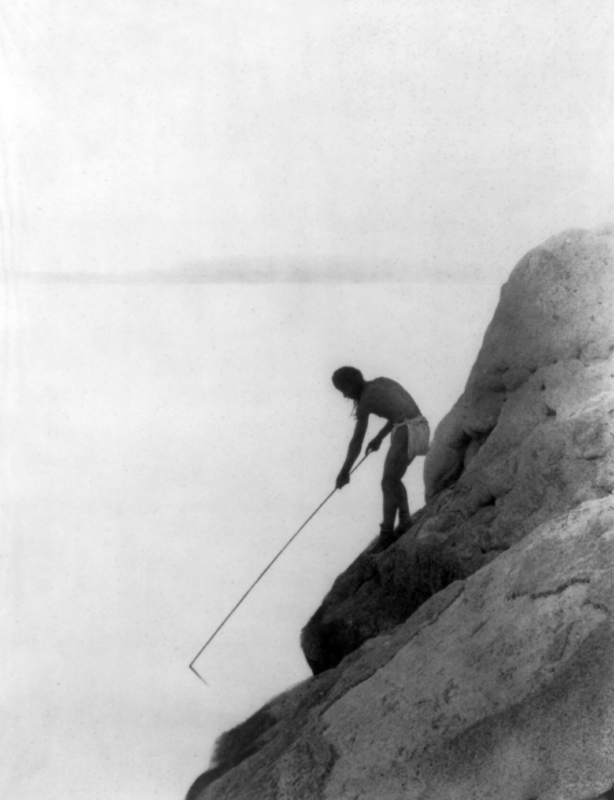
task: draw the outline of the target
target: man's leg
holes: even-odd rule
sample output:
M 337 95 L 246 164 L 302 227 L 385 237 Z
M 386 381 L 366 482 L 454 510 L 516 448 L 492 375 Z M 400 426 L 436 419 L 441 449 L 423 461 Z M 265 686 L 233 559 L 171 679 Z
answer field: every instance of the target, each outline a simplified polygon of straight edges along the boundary
M 396 534 L 400 535 L 408 530 L 411 525 L 411 518 L 408 501 L 407 491 L 402 481 L 400 484 L 403 494 L 403 498 L 398 507 L 399 516 L 398 523 L 399 523 L 395 531 Z
M 390 447 L 385 461 L 382 481 L 383 501 L 383 521 L 381 526 L 383 539 L 393 535 L 396 513 L 399 512 L 399 520 L 401 524 L 408 524 L 410 517 L 407 493 L 402 479 L 410 462 L 407 453 L 407 440 L 408 432 L 404 426 L 394 431 Z

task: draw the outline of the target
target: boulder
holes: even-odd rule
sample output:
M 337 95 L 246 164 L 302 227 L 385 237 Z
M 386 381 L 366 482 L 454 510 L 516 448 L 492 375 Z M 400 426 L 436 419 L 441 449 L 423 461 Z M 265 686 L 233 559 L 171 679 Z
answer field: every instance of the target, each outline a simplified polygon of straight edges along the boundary
M 379 555 L 364 553 L 340 576 L 302 633 L 301 644 L 316 675 L 270 702 L 249 720 L 220 737 L 211 767 L 190 789 L 188 800 L 401 800 L 594 800 L 613 797 L 614 787 L 614 497 L 614 228 L 593 232 L 570 230 L 530 252 L 511 273 L 462 396 L 438 428 L 424 469 L 428 501 L 405 536 Z
M 586 391 L 577 396 L 567 382 L 581 386 L 584 376 L 582 368 L 609 360 L 614 348 L 614 271 L 612 267 L 613 226 L 595 232 L 572 230 L 552 238 L 526 255 L 515 268 L 501 291 L 500 301 L 462 395 L 438 428 L 425 467 L 426 501 L 455 481 L 480 451 L 499 423 L 504 406 L 527 384 L 537 394 L 532 397 L 523 396 L 523 402 L 513 410 L 515 426 L 508 431 L 511 436 L 522 435 L 542 417 L 559 413 L 561 401 L 568 407 L 586 401 Z M 505 449 L 499 426 L 498 449 Z M 509 422 L 509 413 L 502 423 Z
M 613 436 L 614 432 L 613 356 L 614 348 L 614 228 L 594 232 L 571 230 L 551 239 L 525 256 L 510 274 L 463 394 L 436 430 L 425 464 L 426 507 L 415 516 L 415 523 L 404 537 L 375 559 L 363 554 L 340 576 L 302 633 L 301 645 L 314 674 L 335 666 L 364 641 L 403 622 L 430 596 L 453 581 L 466 578 L 515 543 L 542 522 L 589 499 L 604 497 L 614 490 Z
M 219 741 L 212 771 L 199 778 L 188 796 L 189 800 L 470 800 L 587 800 L 601 796 L 614 785 L 614 512 L 614 499 L 590 500 L 545 523 L 466 581 L 455 582 L 427 601 L 403 625 L 364 644 L 337 667 L 303 683 L 277 699 Z

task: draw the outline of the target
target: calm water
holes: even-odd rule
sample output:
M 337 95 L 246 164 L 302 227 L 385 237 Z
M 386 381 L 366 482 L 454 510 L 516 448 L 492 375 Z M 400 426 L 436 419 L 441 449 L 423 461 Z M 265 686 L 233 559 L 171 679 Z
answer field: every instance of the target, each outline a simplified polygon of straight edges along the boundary
M 9 536 L 5 546 L 10 603 L 6 620 L 11 642 L 10 680 L 3 690 L 12 767 L 3 793 L 13 798 L 81 799 L 93 783 L 100 798 L 178 798 L 207 763 L 214 736 L 241 720 L 271 696 L 309 675 L 298 646 L 299 632 L 336 575 L 376 535 L 380 511 L 379 481 L 383 451 L 366 461 L 347 488 L 333 496 L 196 664 L 212 686 L 208 690 L 186 666 L 241 594 L 332 488 L 352 430 L 351 408 L 330 385 L 330 373 L 343 363 L 358 365 L 368 377 L 384 374 L 402 381 L 434 424 L 460 394 L 497 299 L 497 286 L 392 285 L 120 286 L 23 284 L 12 288 L 7 300 L 3 410 Z M 413 507 L 422 504 L 421 459 L 406 478 Z

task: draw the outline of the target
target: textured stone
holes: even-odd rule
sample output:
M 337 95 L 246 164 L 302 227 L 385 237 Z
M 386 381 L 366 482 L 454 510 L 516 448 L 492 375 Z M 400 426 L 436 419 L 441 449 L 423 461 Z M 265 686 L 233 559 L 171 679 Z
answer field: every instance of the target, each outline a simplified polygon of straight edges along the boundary
M 362 556 L 340 577 L 302 633 L 301 644 L 314 673 L 332 667 L 367 639 L 402 622 L 431 595 L 453 581 L 466 578 L 522 538 L 538 524 L 589 499 L 606 496 L 614 490 L 614 238 L 606 232 L 570 231 L 551 239 L 528 254 L 511 273 L 461 398 L 438 427 L 424 468 L 428 502 L 404 538 L 375 559 Z
M 210 784 L 190 795 L 191 800 L 402 800 L 527 800 L 578 800 L 597 797 L 614 785 L 614 630 L 611 622 L 614 599 L 614 499 L 592 500 L 543 524 L 507 552 L 464 582 L 455 583 L 426 602 L 408 621 L 386 635 L 368 641 L 338 667 L 304 683 L 266 706 L 268 724 L 250 740 L 246 733 L 258 731 L 253 719 L 223 737 Z M 235 747 L 230 768 L 223 760 Z
M 518 546 L 466 581 L 462 595 L 433 625 L 426 628 L 400 650 L 372 679 L 353 689 L 323 715 L 324 735 L 337 752 L 337 763 L 328 780 L 324 798 L 468 798 L 578 798 L 594 796 L 614 783 L 614 642 L 611 615 L 614 592 L 614 505 L 611 499 L 590 502 L 564 516 L 544 524 Z
M 563 362 L 568 366 L 556 375 L 558 388 L 557 401 L 564 401 L 560 390 L 567 376 L 581 378 L 581 366 L 609 359 L 614 348 L 614 299 L 613 236 L 610 228 L 597 233 L 580 230 L 567 231 L 528 253 L 519 263 L 502 289 L 500 301 L 463 394 L 437 430 L 425 467 L 425 479 L 427 500 L 455 480 L 477 453 L 498 422 L 504 403 L 533 376 L 532 386 L 535 390 L 545 383 L 545 391 L 551 391 L 549 366 Z M 533 427 L 534 421 L 530 416 L 522 420 L 518 419 L 519 427 Z M 557 403 L 549 404 L 545 395 L 542 403 L 558 414 Z
M 462 396 L 438 428 L 424 469 L 429 499 L 405 537 L 377 556 L 362 554 L 338 579 L 302 634 L 301 643 L 316 676 L 271 701 L 249 720 L 221 737 L 210 770 L 194 782 L 188 800 L 498 800 L 609 800 L 614 793 L 614 497 L 614 228 L 597 232 L 569 231 L 529 253 L 512 272 Z

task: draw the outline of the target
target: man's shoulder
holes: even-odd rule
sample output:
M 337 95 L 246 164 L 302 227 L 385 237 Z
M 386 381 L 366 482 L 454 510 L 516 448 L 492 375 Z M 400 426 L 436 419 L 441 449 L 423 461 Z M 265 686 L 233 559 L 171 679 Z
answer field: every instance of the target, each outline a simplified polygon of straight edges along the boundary
M 357 410 L 365 406 L 373 395 L 378 393 L 378 391 L 386 385 L 387 379 L 383 378 L 377 378 L 365 382 L 360 399 L 357 406 Z
M 397 387 L 401 388 L 398 384 L 390 379 L 383 377 L 379 377 L 365 383 L 360 400 L 357 405 L 356 412 L 357 418 L 367 417 L 371 413 L 377 413 L 383 396 L 388 394 Z

